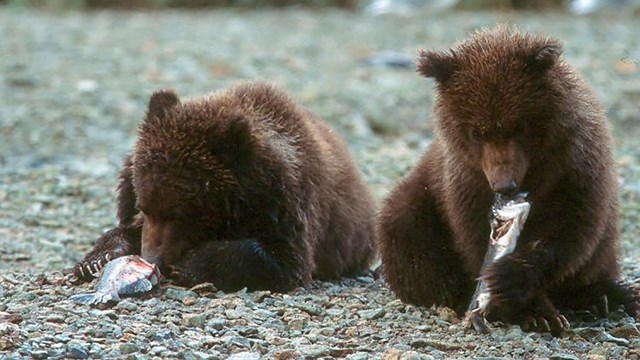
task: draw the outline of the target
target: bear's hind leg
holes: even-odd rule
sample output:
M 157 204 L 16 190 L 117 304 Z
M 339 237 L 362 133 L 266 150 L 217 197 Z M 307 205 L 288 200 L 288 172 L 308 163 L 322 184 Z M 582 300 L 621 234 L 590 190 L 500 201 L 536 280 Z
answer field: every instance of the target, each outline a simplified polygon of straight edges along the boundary
M 433 197 L 425 186 L 416 186 L 406 181 L 392 193 L 385 203 L 378 220 L 376 231 L 376 238 L 383 264 L 383 272 L 390 287 L 401 300 L 417 305 L 428 306 L 435 305 L 448 306 L 461 314 L 466 311 L 473 287 L 471 279 L 465 271 L 461 257 L 455 250 L 451 231 L 441 220 Z

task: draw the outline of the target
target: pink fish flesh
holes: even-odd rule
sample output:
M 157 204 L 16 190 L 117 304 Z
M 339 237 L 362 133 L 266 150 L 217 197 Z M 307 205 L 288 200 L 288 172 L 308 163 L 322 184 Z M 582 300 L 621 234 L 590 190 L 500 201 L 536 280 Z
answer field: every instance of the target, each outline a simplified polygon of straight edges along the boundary
M 152 289 L 158 282 L 161 277 L 159 270 L 156 265 L 147 262 L 138 255 L 120 257 L 108 262 L 102 270 L 99 282 L 94 293 L 72 295 L 70 299 L 83 304 L 94 304 L 105 303 L 111 301 L 120 301 L 120 295 L 126 295 L 146 292 Z

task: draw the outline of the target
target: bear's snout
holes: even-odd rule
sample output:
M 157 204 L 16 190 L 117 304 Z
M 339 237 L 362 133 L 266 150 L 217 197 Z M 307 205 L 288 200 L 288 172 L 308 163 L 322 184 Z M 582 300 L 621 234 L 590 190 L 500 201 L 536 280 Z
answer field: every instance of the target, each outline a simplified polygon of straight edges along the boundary
M 499 193 L 506 195 L 510 195 L 514 193 L 515 193 L 518 188 L 518 184 L 515 179 L 509 179 L 511 180 L 505 179 L 507 180 L 501 180 L 491 185 L 493 191 Z
M 513 194 L 518 190 L 522 183 L 528 168 L 529 162 L 521 146 L 516 142 L 511 140 L 500 143 L 484 143 L 482 149 L 482 168 L 489 185 L 494 192 L 506 194 Z
M 147 261 L 159 266 L 171 259 L 175 255 L 179 256 L 182 254 L 174 254 L 179 250 L 175 244 L 175 227 L 173 223 L 169 222 L 159 221 L 145 214 L 143 222 L 141 248 L 141 256 Z

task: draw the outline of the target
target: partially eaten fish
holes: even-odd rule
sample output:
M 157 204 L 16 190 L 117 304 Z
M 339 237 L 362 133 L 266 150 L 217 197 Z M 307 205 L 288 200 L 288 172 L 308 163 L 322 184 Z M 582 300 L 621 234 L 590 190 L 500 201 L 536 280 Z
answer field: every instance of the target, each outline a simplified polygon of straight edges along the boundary
M 69 298 L 81 304 L 94 304 L 105 303 L 111 301 L 120 301 L 120 295 L 127 295 L 146 292 L 152 289 L 158 282 L 161 277 L 159 270 L 155 264 L 149 263 L 139 256 L 132 255 L 120 257 L 108 262 L 102 270 L 95 293 L 90 293 L 73 295 Z
M 511 199 L 505 199 L 501 194 L 497 194 L 492 208 L 490 224 L 491 228 L 490 239 L 488 249 L 481 270 L 481 275 L 469 306 L 467 316 L 475 330 L 481 333 L 488 333 L 489 329 L 485 319 L 486 310 L 489 304 L 490 294 L 484 276 L 487 267 L 504 256 L 512 252 L 516 248 L 517 241 L 527 219 L 530 209 L 530 204 L 526 199 L 528 193 L 520 193 Z

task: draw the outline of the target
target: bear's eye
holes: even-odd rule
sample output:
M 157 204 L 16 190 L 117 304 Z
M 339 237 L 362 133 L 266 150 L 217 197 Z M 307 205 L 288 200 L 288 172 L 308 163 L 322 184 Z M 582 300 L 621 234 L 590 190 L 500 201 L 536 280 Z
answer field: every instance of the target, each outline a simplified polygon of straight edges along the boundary
M 482 134 L 479 130 L 474 128 L 470 128 L 468 131 L 468 135 L 471 140 L 475 142 L 481 142 L 482 140 Z

